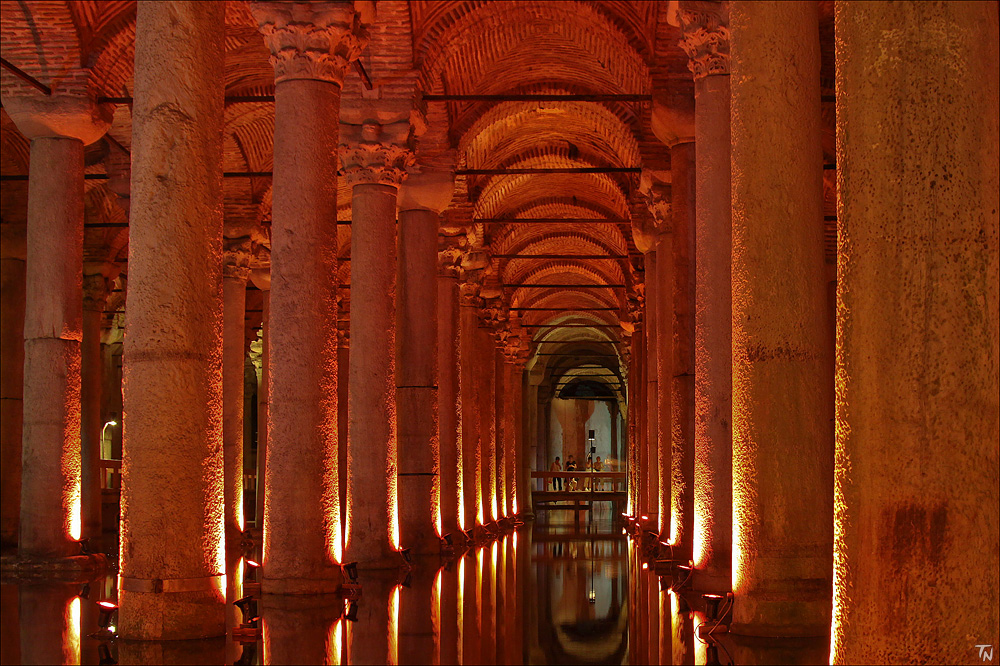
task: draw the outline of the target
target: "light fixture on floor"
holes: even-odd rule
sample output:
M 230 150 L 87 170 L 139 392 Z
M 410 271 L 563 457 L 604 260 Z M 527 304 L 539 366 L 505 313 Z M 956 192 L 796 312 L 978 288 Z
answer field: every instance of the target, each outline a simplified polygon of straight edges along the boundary
M 256 618 L 256 602 L 251 596 L 246 596 L 233 602 L 233 605 L 240 609 L 242 616 L 242 625 L 251 625 Z
M 115 603 L 108 601 L 101 601 L 97 603 L 99 611 L 98 622 L 98 627 L 112 632 L 114 631 L 113 626 L 111 623 L 112 618 L 117 611 L 118 607 Z
M 409 548 L 403 548 L 398 551 L 404 562 L 407 567 L 412 566 L 411 549 Z
M 358 622 L 358 606 L 356 602 L 352 602 L 349 606 L 345 617 L 348 621 L 353 622 Z
M 85 537 L 78 540 L 80 550 L 79 554 L 84 556 L 92 554 L 89 547 L 89 537 Z
M 351 562 L 343 565 L 343 569 L 352 583 L 358 583 L 358 573 L 357 562 Z
M 361 598 L 361 586 L 358 580 L 358 573 L 357 562 L 350 562 L 342 565 L 342 569 L 349 580 L 342 582 L 340 592 L 345 600 L 355 600 Z
M 260 565 L 256 561 L 249 559 L 245 559 L 244 578 L 244 582 L 256 582 L 256 575 Z

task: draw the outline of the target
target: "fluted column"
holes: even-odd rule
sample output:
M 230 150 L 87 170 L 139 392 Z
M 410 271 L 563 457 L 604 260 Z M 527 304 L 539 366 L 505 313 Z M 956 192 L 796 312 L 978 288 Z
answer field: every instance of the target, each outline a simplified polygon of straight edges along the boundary
M 5 462 L 0 468 L 0 516 L 0 538 L 4 547 L 17 545 L 20 503 L 23 396 L 25 298 L 25 269 L 26 231 L 25 224 L 4 223 L 0 227 L 2 238 L 0 246 L 0 343 L 0 419 L 3 423 L 0 433 L 0 458 Z
M 27 221 L 24 338 L 24 378 L 19 556 L 34 559 L 75 555 L 78 551 L 75 541 L 81 537 L 80 386 L 81 377 L 83 222 L 84 209 L 83 160 L 84 146 L 98 140 L 109 126 L 110 109 L 95 105 L 82 90 L 47 97 L 29 93 L 13 95 L 5 89 L 3 106 L 20 131 L 31 140 Z
M 439 536 L 442 495 L 441 491 L 438 401 L 438 246 L 439 214 L 451 201 L 453 193 L 453 176 L 449 173 L 424 170 L 408 179 L 400 189 L 397 286 L 397 362 L 396 387 L 397 412 L 399 416 L 398 493 L 400 509 L 400 544 L 416 553 L 436 554 L 440 551 Z
M 698 570 L 693 580 L 696 589 L 723 591 L 731 588 L 732 494 L 732 350 L 730 140 L 729 32 L 726 4 L 684 2 L 678 15 L 684 35 L 680 44 L 688 56 L 695 83 L 695 143 L 697 147 L 695 183 L 696 308 L 695 315 L 695 443 L 694 464 L 693 559 Z
M 838 264 L 836 453 L 833 636 L 832 663 L 985 662 L 998 651 L 998 440 L 1000 337 L 998 308 L 1000 287 L 998 137 L 998 12 L 996 3 L 836 3 L 837 70 Z
M 244 406 L 244 357 L 246 302 L 246 288 L 249 277 L 250 243 L 249 238 L 225 239 L 223 261 L 223 355 L 222 359 L 223 397 L 222 409 L 223 419 L 224 493 L 227 550 L 232 554 L 238 553 L 245 525 L 243 496 Z
M 211 2 L 139 3 L 137 12 L 127 328 L 124 353 L 124 429 L 119 634 L 130 639 L 179 639 L 222 635 L 225 629 L 223 460 L 222 443 L 222 177 L 224 8 Z
M 103 315 L 111 285 L 109 275 L 115 268 L 110 265 L 88 265 L 84 267 L 83 286 L 83 319 L 81 353 L 81 480 L 82 536 L 91 540 L 96 549 L 102 534 L 101 451 L 101 435 L 103 428 L 102 410 L 103 358 L 101 347 L 101 334 Z
M 441 534 L 454 534 L 461 524 L 461 493 L 462 397 L 460 390 L 460 345 L 458 272 L 459 249 L 456 242 L 450 241 L 453 237 L 441 236 L 439 242 L 437 289 L 437 324 L 438 368 L 437 377 L 439 408 L 438 412 L 439 470 L 439 514 Z
M 733 66 L 732 94 L 733 454 L 733 632 L 761 635 L 825 635 L 829 630 L 832 557 L 833 410 L 833 370 L 825 280 L 822 199 L 822 167 L 819 75 L 820 65 L 818 6 L 811 2 L 760 2 L 732 4 Z
M 275 74 L 274 169 L 271 239 L 271 272 L 270 317 L 281 324 L 270 329 L 269 422 L 265 486 L 263 586 L 266 591 L 289 593 L 334 592 L 341 582 L 342 541 L 337 466 L 337 240 L 336 225 L 339 116 L 341 87 L 350 62 L 357 58 L 367 38 L 351 2 L 288 3 L 259 1 L 251 6 L 271 53 Z
M 349 399 L 350 443 L 348 462 L 350 506 L 350 533 L 348 537 L 348 557 L 371 569 L 397 567 L 401 561 L 395 553 L 400 547 L 397 444 L 398 416 L 396 400 L 396 337 L 397 279 L 396 210 L 398 188 L 414 158 L 405 146 L 410 129 L 407 119 L 386 125 L 367 120 L 360 126 L 353 126 L 341 155 L 346 179 L 352 187 L 351 284 L 352 315 L 350 323 L 351 349 Z

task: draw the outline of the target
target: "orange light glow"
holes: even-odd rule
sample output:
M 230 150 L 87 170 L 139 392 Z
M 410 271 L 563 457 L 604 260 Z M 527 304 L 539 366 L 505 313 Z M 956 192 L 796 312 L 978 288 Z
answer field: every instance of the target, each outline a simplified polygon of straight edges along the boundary
M 512 514 L 517 516 L 518 512 L 518 506 L 516 496 L 512 499 Z
M 398 656 L 399 611 L 399 598 L 401 586 L 396 584 L 390 597 L 389 606 L 388 649 L 388 663 L 393 666 L 399 663 Z
M 432 630 L 434 638 L 434 653 L 433 664 L 441 664 L 442 633 L 441 631 L 442 617 L 441 599 L 442 585 L 443 567 L 438 569 L 432 591 L 431 609 L 432 617 Z
M 339 618 L 331 625 L 330 635 L 328 642 L 328 663 L 334 666 L 339 666 L 342 662 L 343 638 L 343 619 Z
M 70 601 L 67 608 L 67 622 L 66 657 L 70 660 L 66 663 L 81 664 L 81 637 L 82 633 L 81 618 L 81 599 L 78 597 L 73 597 Z
M 694 661 L 696 665 L 706 665 L 708 656 L 707 651 L 708 644 L 698 639 L 698 627 L 704 623 L 704 616 L 700 613 L 692 612 L 693 628 L 693 640 L 695 647 Z
M 497 521 L 499 518 L 499 512 L 498 499 L 495 491 L 492 496 L 491 503 L 491 513 L 493 521 Z
M 77 474 L 73 482 L 68 498 L 68 532 L 72 540 L 77 541 L 82 537 L 82 514 L 81 483 L 79 474 Z
M 467 530 L 466 524 L 465 507 L 465 496 L 462 482 L 458 484 L 458 522 L 460 527 L 463 531 Z M 461 479 L 461 470 L 458 478 Z

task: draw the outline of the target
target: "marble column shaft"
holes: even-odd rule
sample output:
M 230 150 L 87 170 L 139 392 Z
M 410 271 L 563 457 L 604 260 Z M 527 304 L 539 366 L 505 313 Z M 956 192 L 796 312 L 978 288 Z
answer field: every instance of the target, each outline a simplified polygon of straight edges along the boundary
M 225 518 L 227 552 L 238 553 L 245 525 L 243 496 L 244 406 L 244 356 L 246 304 L 246 288 L 249 270 L 246 266 L 240 266 L 241 257 L 228 257 L 223 268 L 223 355 L 222 359 L 223 393 L 223 437 Z
M 102 322 L 107 301 L 109 285 L 106 277 L 101 274 L 84 275 L 83 319 L 81 353 L 81 502 L 82 536 L 96 543 L 102 536 L 102 499 L 101 436 L 104 424 L 102 414 L 103 370 L 104 365 L 101 344 Z
M 462 436 L 462 397 L 459 388 L 460 360 L 460 341 L 457 275 L 452 271 L 442 271 L 437 276 L 437 324 L 438 370 L 437 376 L 439 407 L 438 413 L 440 516 L 442 534 L 453 534 L 459 527 L 461 471 L 459 465 Z
M 645 352 L 644 356 L 645 396 L 645 432 L 646 464 L 642 465 L 642 476 L 644 481 L 643 514 L 649 516 L 649 528 L 657 533 L 663 528 L 662 517 L 660 513 L 660 464 L 659 397 L 657 381 L 659 377 L 658 368 L 658 344 L 661 339 L 660 330 L 659 296 L 660 288 L 658 273 L 659 258 L 655 246 L 644 254 L 644 262 L 646 274 Z
M 830 347 L 824 252 L 818 5 L 811 2 L 734 3 L 731 8 L 732 71 L 733 507 L 733 633 L 770 636 L 823 635 L 829 632 L 832 559 L 833 416 L 833 351 Z
M 478 329 L 478 321 L 477 308 L 470 298 L 463 297 L 459 306 L 460 326 L 460 392 L 462 408 L 461 426 L 462 430 L 461 448 L 462 454 L 462 466 L 463 524 L 466 531 L 471 530 L 479 520 L 480 501 L 479 497 L 480 441 L 481 436 L 479 424 L 480 416 L 479 394 L 476 368 Z
M 838 283 L 834 582 L 832 663 L 985 662 L 982 643 L 995 661 L 998 638 L 998 512 L 1000 314 L 1000 225 L 998 21 L 997 3 L 968 2 L 883 4 L 836 2 L 837 49 Z
M 689 67 L 695 74 L 695 143 L 697 150 L 695 169 L 696 308 L 695 313 L 695 427 L 693 559 L 698 570 L 692 581 L 696 589 L 723 591 L 731 588 L 732 471 L 731 466 L 732 436 L 731 245 L 729 32 L 724 18 L 708 13 L 681 14 L 685 34 L 681 44 L 690 57 Z
M 398 420 L 398 484 L 401 545 L 418 553 L 430 554 L 439 552 L 436 518 L 440 496 L 436 496 L 438 465 L 438 411 L 437 304 L 438 212 L 420 209 L 401 211 L 399 217 L 397 288 L 397 345 L 396 397 Z
M 25 292 L 26 268 L 25 257 L 26 227 L 22 224 L 4 223 L 0 228 L 3 235 L 3 255 L 0 259 L 0 326 L 2 342 L 0 354 L 0 419 L 3 423 L 0 433 L 0 456 L 5 462 L 0 468 L 0 488 L 0 537 L 4 546 L 17 545 L 20 504 L 23 399 Z
M 671 539 L 676 530 L 672 525 L 675 518 L 671 510 L 672 498 L 672 441 L 673 411 L 672 407 L 674 351 L 674 256 L 672 231 L 657 235 L 656 248 L 656 287 L 652 295 L 656 299 L 655 312 L 657 318 L 655 332 L 656 359 L 655 364 L 656 379 L 657 445 L 657 509 L 659 533 L 663 538 Z
M 215 3 L 189 2 L 139 3 L 137 12 L 127 328 L 124 353 L 124 420 L 121 561 L 118 634 L 125 638 L 145 640 L 188 639 L 222 635 L 225 630 L 222 416 L 222 186 L 224 7 Z

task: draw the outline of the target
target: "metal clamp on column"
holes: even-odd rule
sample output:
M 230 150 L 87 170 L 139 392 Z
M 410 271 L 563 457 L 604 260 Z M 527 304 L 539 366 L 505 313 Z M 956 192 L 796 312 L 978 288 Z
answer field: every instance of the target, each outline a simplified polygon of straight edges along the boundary
M 118 589 L 122 591 L 146 593 L 175 593 L 209 591 L 217 590 L 222 591 L 224 587 L 224 574 L 217 574 L 212 576 L 188 578 L 154 579 L 134 578 L 122 576 L 118 576 Z

